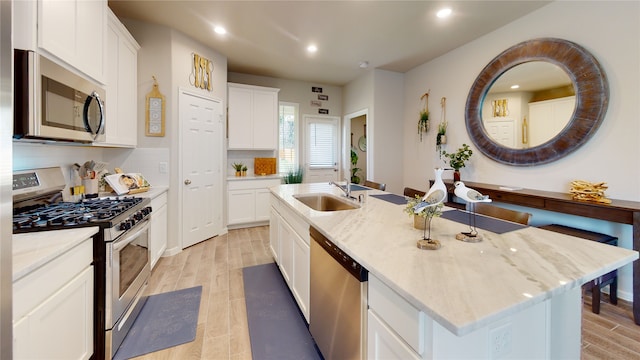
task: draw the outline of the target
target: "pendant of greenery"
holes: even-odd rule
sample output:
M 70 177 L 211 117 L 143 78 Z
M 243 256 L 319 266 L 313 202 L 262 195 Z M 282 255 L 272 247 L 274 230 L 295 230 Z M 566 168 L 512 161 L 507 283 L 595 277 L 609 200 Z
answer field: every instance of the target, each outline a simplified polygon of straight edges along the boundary
M 438 130 L 436 140 L 436 145 L 437 151 L 440 155 L 441 153 L 441 145 L 446 142 L 446 132 L 448 124 L 446 121 L 443 121 L 438 124 Z
M 357 167 L 356 166 L 359 158 L 356 152 L 352 148 L 351 153 L 351 166 L 352 164 L 351 171 L 351 180 L 350 178 L 351 183 L 359 184 L 361 180 L 359 176 L 356 174 L 362 169 Z
M 428 132 L 430 123 L 429 120 L 429 111 L 425 109 L 424 109 L 420 111 L 420 115 L 418 123 L 418 133 L 420 137 L 420 141 L 422 141 L 423 135 L 424 132 Z

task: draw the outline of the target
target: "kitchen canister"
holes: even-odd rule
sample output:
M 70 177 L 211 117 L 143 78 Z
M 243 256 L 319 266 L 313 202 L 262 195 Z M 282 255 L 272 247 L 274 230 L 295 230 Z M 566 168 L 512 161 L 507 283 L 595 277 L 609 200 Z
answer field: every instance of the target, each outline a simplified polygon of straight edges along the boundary
M 93 198 L 98 197 L 99 189 L 99 182 L 97 178 L 92 178 L 94 179 L 84 179 L 83 178 L 82 183 L 85 189 L 85 198 Z

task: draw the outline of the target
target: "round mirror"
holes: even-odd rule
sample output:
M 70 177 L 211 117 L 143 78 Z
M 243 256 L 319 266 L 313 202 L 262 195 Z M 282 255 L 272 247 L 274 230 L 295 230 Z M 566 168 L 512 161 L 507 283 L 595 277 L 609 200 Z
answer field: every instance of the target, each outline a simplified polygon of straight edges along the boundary
M 483 126 L 493 141 L 509 148 L 524 149 L 540 145 L 552 139 L 565 128 L 574 112 L 575 104 L 575 90 L 570 78 L 559 66 L 543 61 L 532 61 L 515 66 L 501 75 L 490 88 L 485 97 L 482 106 L 482 114 Z
M 505 51 L 492 60 L 482 71 L 471 87 L 466 107 L 466 126 L 471 139 L 478 149 L 493 160 L 510 165 L 527 166 L 548 163 L 567 155 L 586 142 L 595 132 L 601 123 L 607 108 L 609 93 L 607 79 L 597 60 L 583 48 L 566 40 L 546 38 L 523 42 Z M 513 85 L 520 85 L 516 90 Z

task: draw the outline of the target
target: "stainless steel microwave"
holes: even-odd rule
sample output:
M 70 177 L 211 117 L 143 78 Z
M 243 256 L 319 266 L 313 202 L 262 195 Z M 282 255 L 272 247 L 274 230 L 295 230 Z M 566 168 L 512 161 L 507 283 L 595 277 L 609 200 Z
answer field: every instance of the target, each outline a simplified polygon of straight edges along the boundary
M 39 139 L 88 143 L 104 141 L 105 117 L 105 90 L 99 85 L 32 51 L 15 49 L 14 54 L 14 139 Z

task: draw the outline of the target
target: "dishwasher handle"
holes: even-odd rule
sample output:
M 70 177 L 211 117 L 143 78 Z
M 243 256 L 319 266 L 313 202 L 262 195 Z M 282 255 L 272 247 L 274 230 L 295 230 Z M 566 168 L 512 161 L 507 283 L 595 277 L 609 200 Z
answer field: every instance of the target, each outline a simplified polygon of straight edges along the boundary
M 310 227 L 310 238 L 317 243 L 346 270 L 360 282 L 364 282 L 368 281 L 368 271 L 350 256 L 323 235 L 316 229 L 314 227 Z

